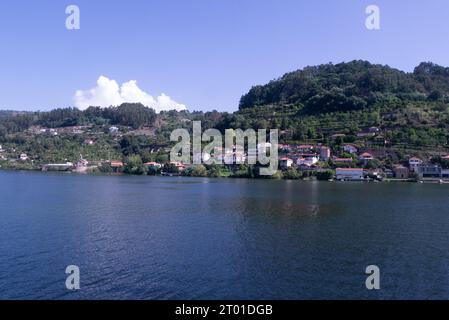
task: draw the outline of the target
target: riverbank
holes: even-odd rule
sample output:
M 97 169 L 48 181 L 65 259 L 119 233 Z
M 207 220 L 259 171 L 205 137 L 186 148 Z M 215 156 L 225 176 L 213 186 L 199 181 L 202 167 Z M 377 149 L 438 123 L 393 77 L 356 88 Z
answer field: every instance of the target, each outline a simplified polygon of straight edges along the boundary
M 278 170 L 278 174 L 271 176 L 247 176 L 239 175 L 241 176 L 231 175 L 216 176 L 200 175 L 188 175 L 181 173 L 171 173 L 163 172 L 156 174 L 131 174 L 123 172 L 103 172 L 96 167 L 91 170 L 75 171 L 77 170 L 46 170 L 36 169 L 14 168 L 0 168 L 0 172 L 31 172 L 47 174 L 68 174 L 79 175 L 102 176 L 139 176 L 162 177 L 172 177 L 195 178 L 210 178 L 233 179 L 265 180 L 312 181 L 335 182 L 341 183 L 345 182 L 374 183 L 413 183 L 436 184 L 449 184 L 449 179 L 429 178 L 424 178 L 419 180 L 413 179 L 407 179 L 385 178 L 379 180 L 368 178 L 361 180 L 337 180 L 334 176 L 324 179 L 320 179 L 316 176 L 312 175 L 301 177 L 297 177 L 293 178 L 288 176 L 279 176 L 279 172 L 281 173 L 284 171 Z

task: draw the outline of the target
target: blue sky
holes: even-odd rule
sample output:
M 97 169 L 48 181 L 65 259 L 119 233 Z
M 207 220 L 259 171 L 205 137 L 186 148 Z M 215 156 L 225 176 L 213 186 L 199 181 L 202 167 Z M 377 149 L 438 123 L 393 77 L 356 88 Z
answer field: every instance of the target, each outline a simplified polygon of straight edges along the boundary
M 2 42 L 0 53 L 0 109 L 43 110 L 74 105 L 73 97 L 76 90 L 93 88 L 100 75 L 116 80 L 120 84 L 135 79 L 140 88 L 155 97 L 163 93 L 192 110 L 208 110 L 233 111 L 237 109 L 239 99 L 252 85 L 264 83 L 285 73 L 309 65 L 363 59 L 410 71 L 421 61 L 431 61 L 449 67 L 449 0 L 418 1 L 404 0 L 349 0 L 341 1 L 319 0 L 116 0 L 74 0 L 70 1 L 52 0 L 5 0 L 0 3 L 0 35 Z M 365 28 L 365 7 L 370 4 L 379 5 L 381 12 L 381 30 L 371 32 Z M 71 4 L 78 5 L 81 11 L 81 30 L 70 31 L 65 28 L 65 7 Z

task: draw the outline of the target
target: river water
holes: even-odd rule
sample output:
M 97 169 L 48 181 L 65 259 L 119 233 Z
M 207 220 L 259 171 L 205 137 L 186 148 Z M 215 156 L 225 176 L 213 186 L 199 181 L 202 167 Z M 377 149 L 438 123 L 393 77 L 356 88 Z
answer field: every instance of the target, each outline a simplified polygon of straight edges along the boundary
M 347 183 L 133 176 L 98 176 L 28 172 L 5 172 L 0 172 L 0 299 L 363 299 L 449 299 L 449 185 L 438 185 L 403 183 Z M 81 290 L 71 291 L 65 288 L 65 267 L 76 264 L 80 271 Z M 380 268 L 380 290 L 366 290 L 366 268 L 371 264 Z

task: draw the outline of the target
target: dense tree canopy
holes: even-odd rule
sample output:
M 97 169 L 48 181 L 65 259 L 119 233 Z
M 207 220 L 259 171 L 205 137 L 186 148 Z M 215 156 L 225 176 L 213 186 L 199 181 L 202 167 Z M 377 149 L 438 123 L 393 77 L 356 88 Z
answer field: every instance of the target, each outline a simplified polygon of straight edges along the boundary
M 421 63 L 411 74 L 386 66 L 372 64 L 366 61 L 354 61 L 347 63 L 331 64 L 309 67 L 286 74 L 280 78 L 272 81 L 265 85 L 254 86 L 246 95 L 242 96 L 239 107 L 242 109 L 267 105 L 277 105 L 294 104 L 304 107 L 305 114 L 312 114 L 339 111 L 358 110 L 382 101 L 390 101 L 394 98 L 405 100 L 423 100 L 428 98 L 435 100 L 447 98 L 449 94 L 449 69 L 430 63 Z

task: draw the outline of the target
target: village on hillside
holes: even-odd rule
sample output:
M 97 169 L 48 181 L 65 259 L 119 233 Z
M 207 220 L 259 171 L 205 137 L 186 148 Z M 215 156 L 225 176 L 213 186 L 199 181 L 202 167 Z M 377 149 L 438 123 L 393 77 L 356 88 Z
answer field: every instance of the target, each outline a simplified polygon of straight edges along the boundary
M 331 137 L 331 142 L 328 146 L 321 143 L 305 144 L 283 143 L 278 146 L 278 155 L 279 172 L 274 178 L 296 179 L 317 177 L 321 180 L 354 181 L 425 181 L 444 182 L 449 181 L 449 154 L 437 152 L 426 159 L 412 154 L 404 160 L 395 162 L 391 160 L 390 149 L 379 128 L 371 127 L 357 134 L 357 139 L 351 143 L 344 143 L 345 134 L 335 132 Z M 146 160 L 137 154 L 124 157 L 117 153 L 110 155 L 110 150 L 104 159 L 90 159 L 80 153 L 65 161 L 53 163 L 44 163 L 34 155 L 20 149 L 18 145 L 11 147 L 0 146 L 0 168 L 52 171 L 67 171 L 79 173 L 91 173 L 98 172 L 119 174 L 120 173 L 162 175 L 213 176 L 222 176 L 253 177 L 241 172 L 249 169 L 245 165 L 249 154 L 254 153 L 265 147 L 269 153 L 271 143 L 257 145 L 257 150 L 247 150 L 243 152 L 216 147 L 211 154 L 202 154 L 203 163 L 214 159 L 214 165 L 196 165 L 170 161 L 168 155 L 170 151 L 170 145 L 154 145 L 148 149 Z M 126 128 L 111 126 L 100 132 L 81 126 L 59 128 L 30 128 L 27 133 L 33 137 L 44 135 L 51 138 L 70 137 L 77 136 L 84 149 L 88 151 L 105 147 L 100 145 L 101 136 L 118 143 L 126 136 L 152 135 L 143 129 L 125 132 Z M 212 166 L 219 173 L 209 174 Z M 224 165 L 230 162 L 234 164 Z

